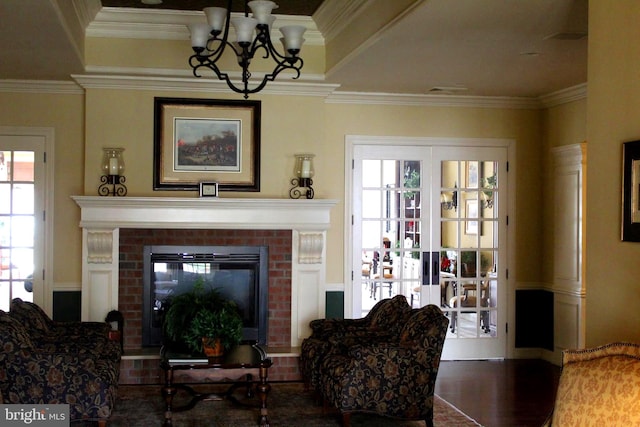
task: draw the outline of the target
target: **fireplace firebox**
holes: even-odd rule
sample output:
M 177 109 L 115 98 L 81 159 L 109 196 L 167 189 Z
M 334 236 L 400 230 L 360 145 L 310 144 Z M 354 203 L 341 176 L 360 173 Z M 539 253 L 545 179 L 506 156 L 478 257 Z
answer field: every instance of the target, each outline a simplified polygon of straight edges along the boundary
M 202 283 L 205 288 L 216 288 L 222 296 L 237 303 L 243 317 L 243 339 L 265 345 L 267 340 L 268 298 L 268 246 L 144 246 L 143 267 L 144 293 L 143 297 L 142 346 L 160 346 L 162 342 L 162 327 L 163 317 L 172 296 L 191 290 L 196 283 Z

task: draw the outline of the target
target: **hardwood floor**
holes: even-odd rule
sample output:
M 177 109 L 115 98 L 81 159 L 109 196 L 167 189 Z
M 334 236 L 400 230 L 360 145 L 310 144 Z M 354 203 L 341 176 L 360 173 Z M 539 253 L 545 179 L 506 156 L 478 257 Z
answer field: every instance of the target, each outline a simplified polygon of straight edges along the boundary
M 442 361 L 439 369 L 435 392 L 440 396 L 486 427 L 506 427 L 541 426 L 552 408 L 561 368 L 543 360 L 505 360 L 503 361 Z

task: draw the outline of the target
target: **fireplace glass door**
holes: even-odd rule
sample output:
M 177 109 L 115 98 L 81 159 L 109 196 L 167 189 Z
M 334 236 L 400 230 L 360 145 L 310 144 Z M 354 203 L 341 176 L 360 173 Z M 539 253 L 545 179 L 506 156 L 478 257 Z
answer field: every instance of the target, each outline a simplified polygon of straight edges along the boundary
M 243 340 L 266 344 L 267 330 L 267 294 L 268 284 L 267 261 L 267 247 L 240 247 L 230 246 L 208 247 L 145 246 L 145 261 L 144 269 L 145 285 L 143 319 L 143 346 L 154 346 L 162 344 L 162 326 L 165 312 L 170 305 L 171 297 L 190 291 L 200 283 L 205 289 L 215 289 L 225 298 L 233 301 L 237 304 L 243 318 Z

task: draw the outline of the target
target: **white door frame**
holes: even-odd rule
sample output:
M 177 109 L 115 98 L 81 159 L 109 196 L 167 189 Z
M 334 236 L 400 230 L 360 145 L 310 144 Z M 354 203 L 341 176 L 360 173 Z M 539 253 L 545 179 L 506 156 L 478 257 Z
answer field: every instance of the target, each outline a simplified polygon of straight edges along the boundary
M 351 243 L 353 232 L 353 208 L 352 203 L 353 195 L 352 171 L 354 163 L 354 147 L 358 145 L 415 146 L 463 147 L 467 146 L 484 147 L 497 147 L 506 148 L 510 175 L 512 179 L 506 195 L 507 211 L 509 219 L 507 237 L 506 260 L 510 278 L 504 283 L 507 294 L 507 306 L 503 308 L 506 312 L 507 324 L 515 325 L 515 287 L 510 285 L 516 276 L 516 246 L 515 241 L 517 222 L 515 215 L 516 199 L 515 183 L 516 171 L 516 140 L 503 138 L 456 138 L 422 137 L 381 136 L 345 135 L 345 199 L 344 222 L 344 262 L 343 266 L 344 276 L 344 318 L 353 318 L 353 273 L 352 269 L 354 256 Z M 507 347 L 505 351 L 506 357 L 513 357 L 515 346 L 515 327 L 511 327 L 512 332 L 507 334 Z
M 42 235 L 43 240 L 40 245 L 42 252 L 38 255 L 42 257 L 41 264 L 36 266 L 33 276 L 34 281 L 33 290 L 34 303 L 40 306 L 48 315 L 53 316 L 53 252 L 54 230 L 54 152 L 55 130 L 51 127 L 18 127 L 0 126 L 0 136 L 9 138 L 14 137 L 34 137 L 43 139 L 43 151 L 46 155 L 46 161 L 42 162 L 44 169 L 43 173 L 44 185 L 35 187 L 44 192 L 44 212 L 36 213 L 36 218 L 43 218 Z M 36 272 L 42 267 L 42 275 Z

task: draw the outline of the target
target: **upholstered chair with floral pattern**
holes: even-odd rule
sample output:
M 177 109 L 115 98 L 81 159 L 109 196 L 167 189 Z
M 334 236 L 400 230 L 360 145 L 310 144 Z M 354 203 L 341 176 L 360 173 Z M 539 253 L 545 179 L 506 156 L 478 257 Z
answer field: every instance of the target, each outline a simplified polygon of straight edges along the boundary
M 402 326 L 397 343 L 381 342 L 364 342 L 350 346 L 344 353 L 333 353 L 325 359 L 321 368 L 321 390 L 325 401 L 339 409 L 343 416 L 343 426 L 348 427 L 351 414 L 355 412 L 367 412 L 400 419 L 424 420 L 428 426 L 433 427 L 433 404 L 435 384 L 448 324 L 448 319 L 436 305 L 429 305 L 420 309 L 412 310 L 412 314 Z
M 85 337 L 89 335 L 91 340 L 96 334 L 102 337 L 108 337 L 110 326 L 105 322 L 57 322 L 53 320 L 36 304 L 25 301 L 19 298 L 15 298 L 11 301 L 10 310 L 11 315 L 23 322 L 33 331 L 41 334 L 50 336 L 55 335 Z
M 569 350 L 563 352 L 562 369 L 553 410 L 544 425 L 549 427 L 598 426 L 617 427 L 640 426 L 640 344 L 617 342 L 589 349 Z
M 119 361 L 121 356 L 121 348 L 117 342 L 109 339 L 110 325 L 105 322 L 55 322 L 36 304 L 16 298 L 11 301 L 9 315 L 23 325 L 30 338 L 36 342 L 40 350 L 50 353 L 59 352 L 92 354 L 96 357 L 102 358 L 106 357 L 115 361 Z
M 302 342 L 299 367 L 305 384 L 317 390 L 320 383 L 319 378 L 322 361 L 332 350 L 332 345 L 346 343 L 355 340 L 371 339 L 382 340 L 393 340 L 397 341 L 398 333 L 410 311 L 410 307 L 403 295 L 399 295 L 392 298 L 379 301 L 370 311 L 366 317 L 357 319 L 314 319 L 310 324 L 312 331 L 311 336 Z
M 7 313 L 0 311 L 0 341 L 2 345 L 0 352 L 0 392 L 3 404 L 69 404 L 71 420 L 98 421 L 98 425 L 106 425 L 116 399 L 119 370 L 119 363 L 107 358 L 96 357 L 93 352 L 49 352 L 39 347 L 38 342 L 31 337 L 26 327 Z

